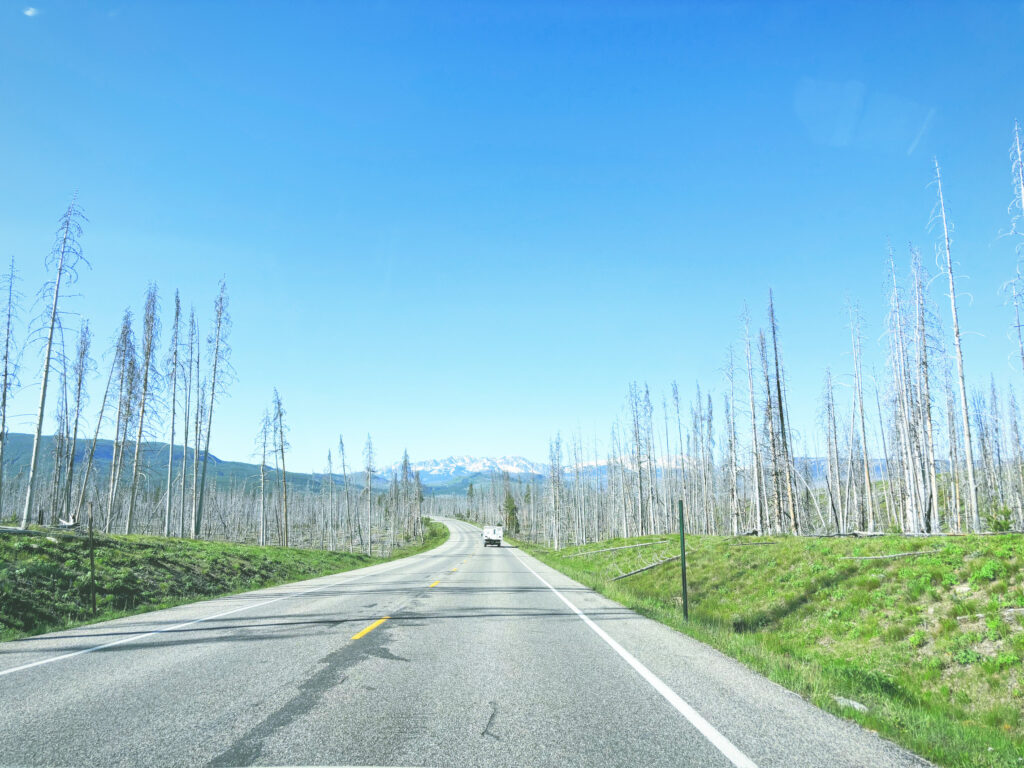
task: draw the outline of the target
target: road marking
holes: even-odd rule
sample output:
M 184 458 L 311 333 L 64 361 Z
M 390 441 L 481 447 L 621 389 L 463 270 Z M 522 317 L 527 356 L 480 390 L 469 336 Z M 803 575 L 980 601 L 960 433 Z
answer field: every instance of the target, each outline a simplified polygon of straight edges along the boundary
M 757 768 L 756 764 L 743 753 L 674 691 L 637 659 L 625 649 L 526 563 L 517 553 L 513 553 L 517 560 L 576 614 L 602 639 L 679 712 L 737 768 Z
M 292 598 L 320 591 L 331 587 L 340 586 L 371 576 L 385 573 L 408 564 L 408 560 L 399 560 L 381 566 L 374 572 L 364 572 L 357 575 L 299 592 L 285 595 L 250 605 L 243 606 L 219 613 L 156 630 L 142 633 L 88 648 L 43 659 L 0 671 L 0 677 L 35 667 L 128 643 L 148 637 L 177 630 L 200 623 L 216 619 L 239 612 L 249 610 Z
M 439 582 L 439 580 L 438 580 L 429 585 L 430 588 L 435 587 Z
M 388 620 L 390 617 L 386 616 L 376 621 L 350 638 L 354 640 L 360 639 Z

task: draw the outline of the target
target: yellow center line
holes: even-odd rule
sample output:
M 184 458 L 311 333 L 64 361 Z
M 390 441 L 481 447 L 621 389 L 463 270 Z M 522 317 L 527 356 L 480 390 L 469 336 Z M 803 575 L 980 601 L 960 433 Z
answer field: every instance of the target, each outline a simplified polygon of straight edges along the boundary
M 429 585 L 430 588 L 435 587 L 439 582 L 439 580 L 438 580 Z
M 366 635 L 389 619 L 391 617 L 385 616 L 365 628 L 356 634 L 352 636 L 351 640 L 356 640 L 361 638 Z

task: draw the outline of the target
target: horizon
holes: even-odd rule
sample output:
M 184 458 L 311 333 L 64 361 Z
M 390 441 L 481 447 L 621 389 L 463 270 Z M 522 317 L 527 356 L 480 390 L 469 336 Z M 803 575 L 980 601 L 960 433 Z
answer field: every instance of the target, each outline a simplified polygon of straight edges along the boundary
M 549 462 L 518 455 L 489 456 L 449 455 L 420 458 L 409 457 L 411 467 L 454 461 L 461 466 L 465 462 L 491 462 L 497 464 L 503 461 L 519 461 L 538 466 L 547 471 L 551 466 Z M 215 461 L 260 466 L 258 461 L 220 455 L 211 449 L 210 456 Z M 374 467 L 374 475 L 392 472 L 402 465 L 402 457 Z M 681 455 L 677 454 L 671 456 L 657 456 L 656 463 L 659 468 L 671 468 L 677 466 L 675 462 Z M 606 456 L 599 459 L 581 461 L 580 467 L 605 467 L 611 460 Z M 793 461 L 827 461 L 827 455 L 793 455 Z M 288 475 L 324 476 L 326 471 L 289 470 Z M 156 439 L 144 439 L 143 445 L 166 447 L 169 443 Z M 884 463 L 886 457 L 869 455 L 868 460 L 874 465 Z M 353 466 L 348 469 L 348 475 L 365 473 L 365 467 Z M 8 432 L 8 438 L 15 436 L 32 439 L 32 433 Z M 562 467 L 563 472 L 570 472 L 575 465 L 564 461 Z M 88 445 L 92 439 L 85 437 L 78 437 L 77 444 Z M 111 443 L 111 438 L 100 438 L 98 443 Z M 189 456 L 195 455 L 195 446 L 189 445 Z M 184 446 L 176 441 L 174 448 L 178 451 Z M 682 454 L 682 458 L 693 459 L 692 454 Z M 343 476 L 336 466 L 333 475 Z M 947 460 L 939 458 L 936 462 L 940 464 Z M 130 439 L 126 442 L 132 446 L 135 442 Z M 43 439 L 53 439 L 48 435 L 44 435 Z M 619 461 L 629 457 L 618 456 Z M 509 473 L 513 475 L 530 473 Z M 264 466 L 273 467 L 269 462 Z M 203 455 L 200 448 L 198 454 Z

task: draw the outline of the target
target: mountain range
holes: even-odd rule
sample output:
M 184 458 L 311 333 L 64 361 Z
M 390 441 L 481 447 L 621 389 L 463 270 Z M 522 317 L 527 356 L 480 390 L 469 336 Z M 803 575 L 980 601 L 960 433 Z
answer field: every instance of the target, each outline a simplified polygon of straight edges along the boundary
M 475 476 L 487 476 L 505 473 L 516 476 L 529 475 L 545 475 L 549 470 L 548 465 L 534 462 L 520 456 L 506 456 L 497 458 L 464 456 L 451 456 L 444 459 L 410 462 L 411 471 L 420 473 L 421 482 L 426 485 L 445 484 L 454 480 Z M 383 473 L 388 477 L 399 474 L 401 470 L 401 462 L 396 462 Z
M 419 472 L 421 483 L 427 491 L 434 493 L 464 493 L 470 484 L 484 486 L 505 474 L 520 480 L 542 479 L 550 475 L 550 465 L 519 456 L 481 457 L 463 455 L 409 463 L 411 472 Z M 255 483 L 260 475 L 258 464 L 222 460 L 211 454 L 208 474 L 212 481 L 238 485 Z M 27 472 L 31 452 L 32 435 L 13 433 L 8 435 L 4 470 L 10 478 Z M 158 442 L 144 442 L 143 447 L 143 464 L 151 487 L 158 488 L 165 482 L 168 444 Z M 823 482 L 827 464 L 824 458 L 800 457 L 794 460 L 813 482 Z M 99 475 L 108 475 L 113 446 L 110 440 L 100 440 L 97 445 L 93 469 Z M 288 472 L 289 484 L 297 488 L 319 488 L 324 478 L 324 474 Z M 374 487 L 383 488 L 401 474 L 401 461 L 380 469 L 374 476 Z M 43 475 L 52 468 L 52 438 L 44 437 L 40 453 Z M 603 476 L 607 471 L 607 464 L 590 462 L 582 468 L 586 477 Z M 76 449 L 76 461 L 80 468 L 88 455 L 89 441 L 79 440 Z M 873 458 L 870 463 L 873 479 L 885 477 L 885 461 Z M 353 485 L 363 485 L 363 471 L 356 469 L 348 474 Z M 184 453 L 181 446 L 174 446 L 175 462 L 178 467 Z M 658 472 L 669 470 L 676 463 L 659 461 Z M 195 455 L 190 447 L 189 459 L 190 465 Z M 335 482 L 340 482 L 343 476 L 335 474 Z M 939 470 L 943 471 L 944 463 L 939 461 Z M 125 452 L 130 460 L 132 448 Z

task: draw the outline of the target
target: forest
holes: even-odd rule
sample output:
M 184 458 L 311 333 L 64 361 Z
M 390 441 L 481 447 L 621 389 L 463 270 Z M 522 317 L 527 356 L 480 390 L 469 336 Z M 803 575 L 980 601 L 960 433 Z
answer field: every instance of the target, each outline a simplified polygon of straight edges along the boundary
M 148 285 L 139 315 L 127 308 L 105 355 L 110 362 L 98 371 L 89 323 L 65 311 L 63 302 L 87 261 L 81 245 L 84 214 L 75 198 L 61 217 L 46 265 L 51 280 L 42 288 L 47 310 L 29 321 L 27 339 L 15 339 L 15 328 L 22 305 L 14 259 L 4 277 L 3 340 L 0 364 L 0 518 L 25 529 L 32 525 L 70 529 L 88 526 L 105 533 L 142 534 L 354 551 L 386 556 L 396 548 L 424 537 L 422 491 L 406 457 L 401 471 L 386 491 L 374 487 L 375 471 L 372 438 L 366 437 L 363 472 L 350 474 L 343 437 L 338 437 L 339 476 L 329 450 L 325 472 L 317 481 L 290 485 L 287 469 L 288 428 L 283 400 L 276 387 L 256 430 L 254 445 L 260 460 L 258 478 L 220 482 L 210 470 L 210 445 L 216 407 L 236 379 L 231 364 L 229 297 L 225 280 L 219 282 L 205 339 L 194 306 L 185 317 L 181 295 L 175 292 L 166 345 L 162 347 L 159 287 Z M 27 467 L 11 476 L 9 408 L 15 388 L 25 386 L 20 377 L 33 353 L 39 356 L 39 397 Z M 97 369 L 104 384 L 98 404 L 89 410 L 88 381 Z M 155 435 L 167 435 L 167 448 L 160 457 L 145 447 Z M 43 436 L 44 424 L 56 425 L 51 436 Z M 359 474 L 366 482 L 355 488 Z
M 606 450 L 574 434 L 567 442 L 559 434 L 550 441 L 548 477 L 540 481 L 503 476 L 464 498 L 450 500 L 453 513 L 506 525 L 515 535 L 556 548 L 609 538 L 678 531 L 677 500 L 682 500 L 686 532 L 716 535 L 924 535 L 1024 531 L 1024 455 L 1019 404 L 1013 386 L 1000 390 L 990 374 L 988 387 L 967 386 L 980 380 L 975 371 L 968 377 L 959 322 L 958 267 L 939 162 L 934 163 L 932 227 L 937 236 L 934 274 L 914 245 L 905 255 L 888 248 L 888 313 L 884 320 L 887 354 L 884 369 L 869 377 L 862 367 L 863 321 L 857 305 L 848 305 L 850 336 L 844 341 L 852 363 L 850 392 L 840 396 L 835 370 L 821 370 L 821 404 L 815 434 L 795 434 L 790 418 L 783 344 L 774 298 L 769 289 L 761 328 L 744 305 L 736 345 L 727 350 L 720 400 L 698 385 L 692 402 L 682 403 L 676 381 L 657 407 L 648 384 L 630 384 L 623 415 L 611 426 Z M 1014 125 L 1010 157 L 1012 196 L 1006 235 L 1018 239 L 1024 204 L 1024 166 L 1019 123 Z M 1004 285 L 1012 311 L 1013 352 L 1024 374 L 1024 336 L 1021 329 L 1022 276 L 1019 265 Z M 807 446 L 825 446 L 824 456 L 810 454 Z M 933 297 L 932 284 L 939 285 L 946 295 Z

